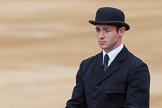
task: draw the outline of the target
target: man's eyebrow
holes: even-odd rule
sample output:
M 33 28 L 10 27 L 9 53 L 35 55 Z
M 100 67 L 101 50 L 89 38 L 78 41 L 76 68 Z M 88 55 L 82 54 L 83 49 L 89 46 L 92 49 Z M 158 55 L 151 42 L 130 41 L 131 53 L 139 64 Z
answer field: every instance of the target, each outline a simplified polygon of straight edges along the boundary
M 109 27 L 105 27 L 102 29 L 111 29 Z
M 105 30 L 108 29 L 106 30 L 110 30 L 110 27 L 104 27 L 101 29 Z M 94 28 L 97 30 L 100 30 L 100 28 L 98 27 Z
M 98 27 L 94 28 L 97 29 L 101 29 Z

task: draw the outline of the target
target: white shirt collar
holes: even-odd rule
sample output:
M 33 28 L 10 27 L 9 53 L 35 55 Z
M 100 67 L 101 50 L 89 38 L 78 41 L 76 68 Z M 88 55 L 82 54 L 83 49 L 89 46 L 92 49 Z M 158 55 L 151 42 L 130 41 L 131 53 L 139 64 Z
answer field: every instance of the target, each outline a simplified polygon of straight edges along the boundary
M 108 54 L 109 58 L 108 66 L 109 66 L 118 54 L 122 49 L 124 47 L 123 42 L 121 45 L 108 53 L 106 53 L 103 49 L 103 61 L 104 59 L 105 54 Z M 103 62 L 104 64 L 104 61 Z

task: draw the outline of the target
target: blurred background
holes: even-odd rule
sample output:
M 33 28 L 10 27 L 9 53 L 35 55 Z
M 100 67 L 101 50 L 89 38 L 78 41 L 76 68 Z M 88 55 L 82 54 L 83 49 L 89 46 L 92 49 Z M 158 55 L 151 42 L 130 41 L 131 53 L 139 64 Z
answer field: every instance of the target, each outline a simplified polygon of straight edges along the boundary
M 66 102 L 71 96 L 72 89 L 75 83 L 75 76 L 81 61 L 86 58 L 96 54 L 101 51 L 96 41 L 95 34 L 95 28 L 87 22 L 89 21 L 87 20 L 94 19 L 95 15 L 96 9 L 103 6 L 113 6 L 122 9 L 126 15 L 126 22 L 131 25 L 130 31 L 126 32 L 123 38 L 124 43 L 128 48 L 131 51 L 147 63 L 150 69 L 151 79 L 151 108 L 162 108 L 162 90 L 161 86 L 162 80 L 161 66 L 162 62 L 162 51 L 161 47 L 162 43 L 162 36 L 161 38 L 162 30 L 162 0 L 135 0 L 137 1 L 126 0 L 67 0 L 0 0 L 0 108 L 64 108 Z

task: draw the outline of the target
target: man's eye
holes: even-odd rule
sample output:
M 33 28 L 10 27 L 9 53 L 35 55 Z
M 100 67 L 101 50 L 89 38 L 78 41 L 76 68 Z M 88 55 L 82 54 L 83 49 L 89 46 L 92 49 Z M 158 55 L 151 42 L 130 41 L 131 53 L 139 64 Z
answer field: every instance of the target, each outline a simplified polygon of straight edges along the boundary
M 100 32 L 100 30 L 98 29 L 96 29 L 96 32 Z
M 108 29 L 103 30 L 106 32 L 110 32 L 110 30 Z

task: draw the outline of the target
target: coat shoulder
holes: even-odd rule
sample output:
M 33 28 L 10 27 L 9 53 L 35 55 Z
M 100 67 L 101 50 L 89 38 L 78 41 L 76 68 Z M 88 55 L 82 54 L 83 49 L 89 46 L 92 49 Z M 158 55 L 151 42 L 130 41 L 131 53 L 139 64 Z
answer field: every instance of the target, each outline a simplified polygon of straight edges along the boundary
M 87 70 L 93 67 L 94 67 L 94 66 L 96 63 L 101 61 L 102 59 L 102 53 L 103 52 L 99 53 L 90 57 L 87 58 L 82 61 L 80 65 L 80 69 L 84 71 L 85 71 L 85 68 Z
M 99 53 L 97 54 L 87 58 L 82 61 L 82 64 L 89 65 L 87 64 L 92 64 L 96 59 L 102 55 L 102 53 Z
M 130 64 L 135 65 L 142 64 L 140 63 L 145 64 L 146 64 L 143 60 L 136 56 L 130 52 L 129 53 L 127 57 L 127 58 Z

